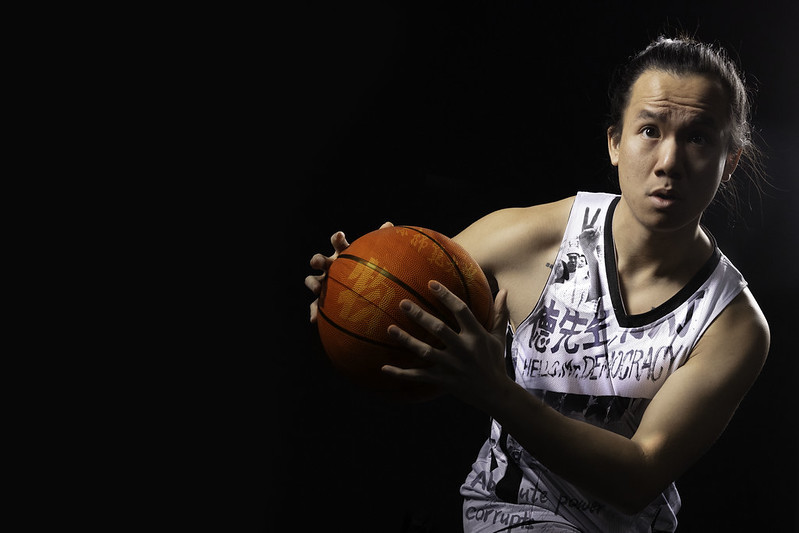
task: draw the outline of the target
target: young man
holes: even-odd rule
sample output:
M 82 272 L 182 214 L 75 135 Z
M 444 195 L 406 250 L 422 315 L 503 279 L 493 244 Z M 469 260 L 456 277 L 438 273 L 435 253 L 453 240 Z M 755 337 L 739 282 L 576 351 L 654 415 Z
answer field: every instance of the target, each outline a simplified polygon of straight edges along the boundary
M 740 158 L 750 150 L 747 94 L 738 72 L 722 51 L 688 39 L 660 39 L 636 56 L 622 72 L 615 87 L 607 139 L 611 163 L 618 168 L 621 195 L 583 193 L 551 204 L 498 211 L 480 219 L 454 238 L 480 263 L 496 293 L 492 331 L 482 328 L 462 301 L 432 279 L 429 287 L 459 320 L 459 333 L 407 300 L 400 305 L 404 312 L 440 339 L 446 348 L 436 349 L 392 325 L 388 331 L 400 344 L 433 365 L 424 369 L 383 368 L 394 377 L 433 383 L 492 416 L 492 430 L 462 488 L 465 531 L 674 531 L 680 501 L 673 482 L 717 440 L 763 365 L 769 348 L 768 325 L 744 280 L 699 221 L 723 183 L 729 182 Z M 348 244 L 339 232 L 331 238 L 336 252 L 332 257 L 314 256 L 310 265 L 323 271 Z M 570 255 L 587 258 L 579 280 L 563 283 Z M 305 283 L 317 294 L 324 276 L 309 276 Z M 507 328 L 513 340 L 506 344 Z

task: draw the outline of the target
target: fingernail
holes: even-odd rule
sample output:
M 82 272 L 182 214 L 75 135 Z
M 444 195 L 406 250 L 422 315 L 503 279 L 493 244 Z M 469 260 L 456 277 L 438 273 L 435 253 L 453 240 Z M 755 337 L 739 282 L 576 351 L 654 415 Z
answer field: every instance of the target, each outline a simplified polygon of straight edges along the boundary
M 441 289 L 441 285 L 438 282 L 434 281 L 430 281 L 429 285 L 430 289 L 434 291 L 438 291 Z
M 402 300 L 400 304 L 400 308 L 405 311 L 410 311 L 412 306 L 410 302 L 406 300 Z

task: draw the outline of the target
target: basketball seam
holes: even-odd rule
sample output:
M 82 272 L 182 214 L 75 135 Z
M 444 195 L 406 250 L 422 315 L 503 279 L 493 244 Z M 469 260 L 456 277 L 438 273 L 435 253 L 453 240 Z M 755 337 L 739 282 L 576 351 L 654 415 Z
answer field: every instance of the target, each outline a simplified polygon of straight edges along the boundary
M 349 330 L 331 320 L 321 309 L 317 309 L 320 316 L 329 324 L 340 331 L 350 336 L 362 341 L 385 348 L 396 349 L 397 346 L 385 343 L 360 335 Z
M 367 298 L 362 294 L 350 287 L 345 283 L 333 276 L 329 276 L 327 280 L 327 284 L 334 283 L 340 285 L 343 289 L 377 310 L 392 323 L 398 322 L 397 318 L 391 314 L 388 310 L 383 308 L 375 302 Z M 356 333 L 348 331 L 345 326 L 336 324 L 342 331 L 350 332 L 354 335 L 364 339 L 369 340 L 383 347 L 394 348 L 398 348 L 398 345 L 391 343 L 387 343 L 367 337 L 360 336 Z M 330 322 L 335 324 L 328 316 L 324 317 Z M 323 310 L 322 306 L 319 310 Z
M 365 259 L 349 254 L 342 254 L 337 258 L 342 259 L 348 259 L 355 262 L 372 269 L 397 284 L 415 297 L 430 310 L 435 310 L 438 308 L 414 289 L 389 271 Z
M 398 226 L 400 227 L 409 229 L 418 232 L 426 237 L 438 246 L 441 250 L 449 259 L 460 279 L 463 287 L 466 299 L 466 303 L 468 307 L 471 307 L 471 297 L 468 285 L 464 276 L 457 263 L 452 256 L 443 245 L 442 245 L 431 236 L 416 228 L 411 226 Z

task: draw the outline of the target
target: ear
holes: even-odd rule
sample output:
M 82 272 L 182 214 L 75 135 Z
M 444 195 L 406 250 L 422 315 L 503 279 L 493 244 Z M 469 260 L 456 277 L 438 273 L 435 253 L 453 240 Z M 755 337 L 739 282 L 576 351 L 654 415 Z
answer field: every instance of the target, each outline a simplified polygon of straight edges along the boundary
M 612 126 L 608 128 L 607 133 L 608 150 L 610 158 L 611 164 L 614 166 L 618 166 L 619 158 L 619 145 L 614 139 L 614 127 Z M 620 143 L 621 136 L 621 135 L 617 136 Z
M 728 154 L 722 177 L 722 184 L 730 181 L 732 174 L 737 167 L 739 161 L 742 154 L 742 148 L 740 148 L 735 152 Z

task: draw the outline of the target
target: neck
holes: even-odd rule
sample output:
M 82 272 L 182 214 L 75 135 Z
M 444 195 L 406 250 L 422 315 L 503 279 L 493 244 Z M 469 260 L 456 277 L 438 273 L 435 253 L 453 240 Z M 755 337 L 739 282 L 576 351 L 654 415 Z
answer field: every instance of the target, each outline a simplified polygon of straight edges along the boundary
M 618 205 L 613 217 L 612 226 L 618 271 L 630 275 L 647 274 L 659 277 L 682 277 L 688 272 L 694 272 L 709 258 L 713 248 L 712 242 L 699 225 L 700 218 L 680 228 L 667 231 L 657 231 L 646 227 L 633 216 L 623 199 Z

